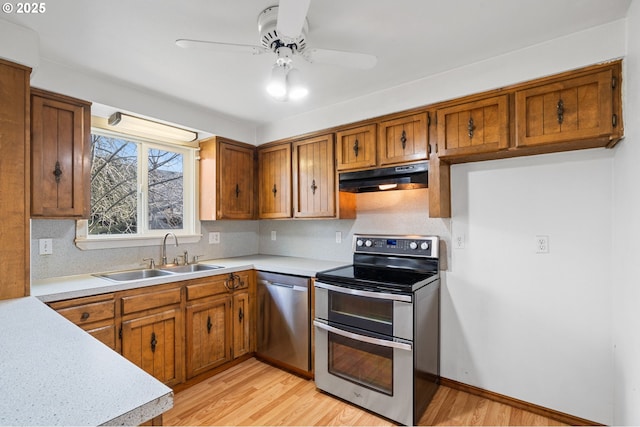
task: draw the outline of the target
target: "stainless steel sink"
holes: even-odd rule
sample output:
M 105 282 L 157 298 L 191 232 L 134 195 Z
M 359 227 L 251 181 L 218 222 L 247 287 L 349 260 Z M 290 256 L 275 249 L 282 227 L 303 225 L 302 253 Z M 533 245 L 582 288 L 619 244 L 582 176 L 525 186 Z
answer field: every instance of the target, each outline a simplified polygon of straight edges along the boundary
M 222 268 L 222 266 L 197 264 L 192 264 L 188 265 L 178 265 L 164 266 L 153 269 L 142 269 L 108 273 L 94 274 L 95 277 L 103 278 L 113 281 L 119 282 L 139 280 L 158 277 L 173 275 L 190 273 L 204 271 L 208 271 Z
M 97 274 L 94 276 L 118 282 L 125 281 L 139 280 L 144 279 L 170 275 L 175 274 L 169 271 L 155 269 L 142 269 L 140 270 L 134 270 L 118 272 Z
M 173 273 L 188 273 L 212 270 L 222 268 L 221 266 L 212 265 L 196 264 L 191 264 L 189 265 L 182 265 L 167 267 L 158 267 L 163 271 L 167 271 Z

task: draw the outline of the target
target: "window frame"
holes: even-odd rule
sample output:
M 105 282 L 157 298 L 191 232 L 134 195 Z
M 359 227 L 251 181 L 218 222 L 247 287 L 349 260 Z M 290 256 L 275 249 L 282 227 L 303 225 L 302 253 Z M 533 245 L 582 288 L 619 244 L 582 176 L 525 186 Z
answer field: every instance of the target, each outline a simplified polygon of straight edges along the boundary
M 139 218 L 143 218 L 142 225 L 135 234 L 103 234 L 95 235 L 89 234 L 88 219 L 76 220 L 76 230 L 75 245 L 82 250 L 151 246 L 159 245 L 166 233 L 174 233 L 181 243 L 197 243 L 202 238 L 201 225 L 198 216 L 198 156 L 199 148 L 197 142 L 181 144 L 150 139 L 105 129 L 101 127 L 92 126 L 91 133 L 110 137 L 120 138 L 138 144 L 138 166 L 137 183 L 138 187 L 137 200 L 137 214 Z M 183 156 L 183 229 L 172 229 L 150 230 L 148 222 L 148 154 L 150 149 L 157 149 L 176 152 Z

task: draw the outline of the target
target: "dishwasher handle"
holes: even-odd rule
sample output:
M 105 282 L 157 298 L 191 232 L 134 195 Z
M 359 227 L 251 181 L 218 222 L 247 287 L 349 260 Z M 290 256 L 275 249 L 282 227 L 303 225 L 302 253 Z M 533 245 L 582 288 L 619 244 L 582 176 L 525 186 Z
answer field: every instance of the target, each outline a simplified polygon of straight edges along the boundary
M 257 283 L 266 286 L 274 286 L 291 289 L 291 290 L 301 292 L 308 292 L 308 288 L 307 286 L 303 286 L 283 283 L 276 282 L 263 279 L 259 279 Z

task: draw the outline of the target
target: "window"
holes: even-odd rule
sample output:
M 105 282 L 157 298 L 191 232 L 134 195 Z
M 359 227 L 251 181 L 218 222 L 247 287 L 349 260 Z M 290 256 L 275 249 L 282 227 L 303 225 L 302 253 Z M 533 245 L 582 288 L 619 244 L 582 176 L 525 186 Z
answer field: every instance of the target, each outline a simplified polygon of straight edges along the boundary
M 89 220 L 78 221 L 76 244 L 82 249 L 129 246 L 142 246 L 146 244 L 157 244 L 157 238 L 171 232 L 179 236 L 199 237 L 195 219 L 195 148 L 153 142 L 132 137 L 93 129 L 91 137 L 91 208 Z M 192 240 L 180 239 L 186 243 Z

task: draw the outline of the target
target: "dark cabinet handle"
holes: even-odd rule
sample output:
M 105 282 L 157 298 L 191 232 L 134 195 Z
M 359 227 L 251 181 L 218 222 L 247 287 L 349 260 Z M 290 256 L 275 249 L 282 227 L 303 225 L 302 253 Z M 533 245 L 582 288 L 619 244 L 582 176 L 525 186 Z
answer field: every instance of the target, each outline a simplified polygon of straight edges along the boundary
M 272 189 L 273 190 L 271 190 L 275 199 L 277 192 L 277 188 L 275 182 Z
M 564 104 L 562 99 L 560 99 L 557 104 L 557 118 L 558 124 L 562 124 L 563 123 L 564 113 Z
M 151 340 L 150 345 L 151 343 L 151 348 L 152 352 L 155 352 L 156 347 L 157 343 L 157 341 L 155 332 L 152 332 L 151 336 Z
M 318 187 L 316 184 L 315 179 L 313 179 L 312 182 L 312 184 L 310 188 L 311 188 L 312 192 L 312 194 L 316 195 L 315 194 L 315 193 Z
M 407 138 L 406 135 L 406 131 L 404 130 L 403 129 L 400 140 L 402 144 L 402 149 L 404 150 L 406 147 Z
M 53 175 L 54 173 L 56 183 L 59 183 L 62 175 L 63 173 L 61 169 L 59 161 L 56 161 L 55 168 L 53 172 Z
M 236 198 L 238 198 L 241 191 L 240 192 L 239 186 L 240 185 L 236 184 L 235 191 Z
M 239 312 L 238 316 L 239 322 L 242 322 L 244 317 L 243 308 L 241 307 L 239 308 Z
M 358 139 L 356 139 L 353 146 L 353 150 L 356 158 L 357 156 L 358 158 L 359 148 L 359 143 Z
M 207 326 L 206 324 L 208 334 L 210 334 L 212 326 L 211 319 L 210 315 L 209 317 L 208 315 L 207 322 Z
M 474 122 L 472 117 L 470 117 L 468 123 L 467 129 L 469 138 L 473 138 L 474 134 L 475 127 Z
M 88 312 L 83 312 L 81 316 L 81 320 L 84 321 L 85 321 L 90 318 L 90 313 Z

